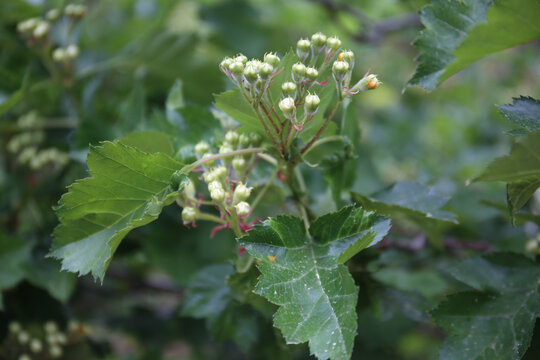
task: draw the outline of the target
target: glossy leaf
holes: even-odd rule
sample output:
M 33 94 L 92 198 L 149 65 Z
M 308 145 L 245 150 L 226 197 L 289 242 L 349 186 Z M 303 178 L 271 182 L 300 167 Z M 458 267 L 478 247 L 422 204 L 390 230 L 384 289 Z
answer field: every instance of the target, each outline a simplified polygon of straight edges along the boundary
M 525 257 L 513 254 L 500 253 L 494 255 L 464 260 L 449 271 L 455 278 L 476 290 L 456 294 L 449 297 L 433 312 L 434 319 L 449 335 L 442 345 L 440 351 L 440 359 L 469 359 L 474 360 L 501 359 L 520 359 L 528 348 L 536 319 L 540 314 L 540 268 Z
M 521 96 L 521 97 L 513 99 L 513 104 L 500 105 L 498 108 L 501 114 L 510 121 L 520 126 L 520 128 L 512 133 L 517 131 L 522 134 L 540 132 L 540 101 L 536 100 L 531 97 L 527 97 Z
M 54 240 L 50 255 L 56 258 L 62 259 L 62 269 L 83 274 L 91 273 L 96 278 L 103 279 L 105 271 L 116 249 L 126 234 L 134 228 L 144 225 L 156 219 L 164 206 L 170 204 L 185 184 L 187 177 L 179 171 L 184 165 L 162 153 L 149 154 L 120 143 L 105 142 L 100 146 L 92 147 L 88 155 L 87 162 L 91 177 L 77 181 L 69 187 L 69 191 L 63 195 L 56 210 L 61 224 L 54 231 Z
M 413 77 L 408 81 L 407 86 L 416 85 L 420 86 L 427 90 L 432 90 L 443 81 L 472 63 L 490 54 L 534 40 L 540 36 L 540 27 L 537 22 L 540 15 L 540 3 L 535 0 L 513 0 L 505 1 L 483 0 L 433 0 L 431 4 L 421 9 L 420 16 L 425 28 L 413 43 L 420 53 L 417 58 L 419 64 Z
M 346 267 L 342 264 L 360 251 L 382 239 L 389 229 L 390 222 L 373 213 L 352 207 L 347 207 L 335 213 L 328 214 L 315 220 L 310 227 L 308 235 L 301 219 L 293 216 L 280 216 L 269 219 L 255 226 L 240 241 L 247 251 L 260 262 L 259 269 L 261 273 L 255 292 L 280 307 L 274 316 L 274 325 L 281 330 L 288 343 L 301 343 L 309 341 L 311 352 L 320 359 L 348 359 L 351 353 L 357 326 L 356 307 L 358 290 Z

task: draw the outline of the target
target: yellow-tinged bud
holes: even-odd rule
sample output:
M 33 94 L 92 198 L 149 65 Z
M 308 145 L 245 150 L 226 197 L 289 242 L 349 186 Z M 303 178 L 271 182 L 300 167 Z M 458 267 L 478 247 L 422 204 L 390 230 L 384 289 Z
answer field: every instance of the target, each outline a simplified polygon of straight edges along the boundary
M 203 154 L 209 151 L 209 145 L 204 141 L 200 141 L 200 142 L 196 144 L 194 149 L 197 154 Z
M 250 206 L 247 202 L 243 201 L 235 205 L 235 209 L 238 216 L 248 216 L 251 210 Z
M 320 32 L 313 34 L 311 38 L 311 41 L 315 49 L 319 49 L 326 45 L 327 37 L 323 34 Z

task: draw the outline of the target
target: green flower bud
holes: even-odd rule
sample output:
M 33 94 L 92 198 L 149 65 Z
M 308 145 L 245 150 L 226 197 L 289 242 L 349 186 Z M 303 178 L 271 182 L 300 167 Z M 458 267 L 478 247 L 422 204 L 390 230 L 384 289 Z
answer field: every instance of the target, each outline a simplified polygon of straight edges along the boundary
M 227 177 L 228 173 L 227 168 L 224 166 L 218 166 L 211 170 L 214 175 L 216 180 L 223 180 Z
M 58 9 L 52 9 L 48 11 L 47 10 L 46 16 L 45 16 L 47 20 L 52 21 L 56 21 L 60 16 L 60 10 Z
M 226 133 L 225 138 L 226 142 L 233 146 L 235 146 L 238 142 L 239 136 L 237 132 L 231 130 Z
M 219 152 L 219 154 L 224 154 L 229 153 L 233 151 L 233 149 L 229 144 L 225 143 L 220 147 Z M 226 161 L 226 159 L 223 160 Z
M 244 67 L 243 63 L 239 61 L 235 60 L 230 64 L 228 68 L 232 75 L 241 75 L 243 71 Z
M 210 192 L 210 196 L 212 199 L 213 200 L 218 203 L 222 203 L 225 199 L 225 191 L 221 188 L 216 188 Z
M 308 94 L 305 99 L 305 112 L 310 115 L 315 113 L 317 110 L 320 103 L 320 98 L 315 94 Z
M 220 68 L 224 69 L 228 69 L 230 65 L 235 61 L 229 57 L 225 57 L 220 64 Z
M 345 75 L 349 70 L 349 65 L 347 62 L 341 61 L 335 61 L 333 64 L 332 68 L 333 72 L 341 75 Z
M 182 216 L 183 223 L 186 224 L 190 223 L 196 220 L 197 214 L 197 212 L 195 208 L 193 207 L 189 207 L 189 206 L 183 208 L 181 216 Z
M 279 106 L 280 109 L 284 114 L 286 118 L 290 118 L 294 115 L 296 108 L 294 100 L 292 97 L 287 97 L 280 101 Z
M 30 342 L 30 349 L 33 353 L 37 353 L 41 352 L 43 348 L 42 343 L 39 339 L 32 339 Z
M 54 345 L 49 348 L 49 351 L 52 358 L 59 358 L 62 356 L 63 352 L 62 348 L 56 345 Z
M 297 42 L 297 54 L 299 58 L 303 61 L 308 57 L 311 50 L 311 43 L 308 39 L 302 39 Z
M 323 34 L 320 32 L 313 34 L 311 38 L 311 41 L 315 49 L 317 49 L 317 50 L 325 46 L 326 45 L 327 37 Z
M 267 63 L 263 63 L 260 68 L 259 70 L 259 74 L 261 77 L 261 78 L 265 80 L 269 78 L 269 76 L 273 73 L 274 69 L 275 68 L 271 65 Z
M 273 68 L 276 68 L 280 63 L 280 59 L 276 54 L 270 53 L 266 53 L 264 57 L 264 62 L 269 64 L 273 66 Z
M 236 214 L 239 216 L 246 216 L 250 214 L 251 208 L 250 210 L 250 206 L 247 202 L 243 201 L 235 205 Z
M 250 66 L 254 68 L 258 71 L 262 63 L 260 60 L 256 59 L 251 59 L 253 60 L 250 60 L 245 63 L 245 67 L 246 67 Z
M 247 57 L 242 54 L 239 54 L 235 56 L 234 60 L 243 64 L 246 64 L 248 60 Z
M 25 331 L 20 331 L 17 336 L 17 339 L 19 343 L 24 345 L 25 344 L 30 340 L 30 338 L 29 334 Z
M 232 162 L 232 166 L 234 170 L 237 175 L 238 176 L 242 174 L 246 167 L 246 160 L 242 157 L 235 157 Z
M 52 54 L 53 60 L 57 62 L 64 62 L 66 59 L 66 53 L 64 49 L 62 48 L 58 48 L 54 50 Z
M 35 28 L 33 32 L 33 36 L 36 38 L 42 38 L 48 34 L 49 30 L 49 23 L 45 21 L 40 21 L 38 25 Z
M 194 149 L 197 154 L 203 154 L 209 151 L 209 145 L 204 141 L 200 141 L 200 142 L 196 144 Z
M 71 332 L 75 332 L 81 329 L 82 326 L 81 323 L 76 320 L 70 320 L 68 323 L 68 330 Z
M 241 148 L 245 148 L 249 147 L 249 146 L 251 142 L 250 137 L 246 134 L 243 133 L 239 135 L 239 144 Z
M 70 44 L 65 50 L 65 56 L 68 60 L 72 60 L 78 57 L 79 53 L 79 49 L 77 45 L 73 44 Z
M 295 97 L 297 88 L 296 84 L 292 82 L 286 82 L 282 84 L 281 88 L 284 95 L 290 97 Z
M 11 333 L 15 334 L 19 333 L 22 329 L 22 327 L 19 322 L 15 321 L 11 321 L 8 326 Z
M 340 48 L 342 43 L 341 42 L 337 37 L 331 37 L 327 39 L 326 44 L 330 49 L 336 50 Z
M 67 5 L 64 11 L 67 16 L 82 18 L 86 13 L 86 8 L 84 5 L 70 4 L 68 5 Z
M 253 84 L 258 78 L 258 71 L 255 67 L 247 64 L 243 72 L 244 76 L 248 82 Z
M 186 198 L 192 199 L 195 198 L 196 189 L 192 181 L 190 179 L 189 181 L 184 187 L 182 191 L 182 192 Z
M 312 67 L 308 67 L 306 71 L 306 77 L 311 80 L 315 80 L 318 76 L 319 75 L 318 71 L 314 68 Z
M 17 30 L 22 33 L 33 31 L 35 28 L 40 22 L 41 21 L 37 18 L 31 18 L 19 23 L 17 26 Z
M 262 142 L 262 138 L 258 133 L 254 132 L 253 131 L 250 135 L 251 144 L 256 147 L 257 146 L 259 146 Z
M 302 63 L 297 63 L 293 65 L 292 68 L 293 75 L 295 75 L 300 78 L 304 77 L 306 73 L 307 69 L 305 65 Z
M 248 199 L 250 195 L 253 188 L 252 187 L 248 187 L 244 184 L 241 181 L 236 187 L 233 194 L 233 199 L 235 203 L 237 203 Z

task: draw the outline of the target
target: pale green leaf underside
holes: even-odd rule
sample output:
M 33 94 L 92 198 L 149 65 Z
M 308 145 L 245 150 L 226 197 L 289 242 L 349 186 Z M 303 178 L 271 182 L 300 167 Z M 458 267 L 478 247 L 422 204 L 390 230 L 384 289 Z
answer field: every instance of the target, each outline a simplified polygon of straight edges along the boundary
M 69 191 L 63 195 L 56 210 L 61 224 L 54 231 L 54 240 L 50 255 L 56 258 L 62 259 L 62 269 L 74 272 L 78 272 L 82 275 L 90 273 L 96 278 L 102 278 L 114 252 L 125 235 L 134 228 L 144 225 L 156 219 L 164 206 L 170 204 L 183 186 L 185 179 L 173 188 L 170 181 L 174 173 L 182 170 L 183 164 L 162 153 L 149 154 L 117 142 L 105 142 L 100 146 L 92 147 L 88 155 L 87 162 L 91 177 L 77 181 L 69 187 Z
M 540 3 L 536 0 L 433 0 L 431 4 L 424 7 L 421 11 L 421 19 L 425 27 L 413 44 L 419 51 L 418 59 L 419 64 L 414 75 L 408 82 L 406 86 L 417 85 L 427 90 L 433 90 L 441 82 L 472 63 L 490 54 L 528 42 L 540 37 Z
M 389 230 L 390 222 L 370 212 L 366 212 L 359 208 L 347 207 L 338 212 L 326 215 L 315 220 L 310 228 L 311 237 L 307 235 L 302 220 L 291 216 L 278 216 L 255 226 L 240 242 L 250 254 L 260 261 L 259 269 L 261 273 L 255 292 L 280 307 L 274 317 L 274 325 L 281 330 L 288 343 L 301 343 L 309 341 L 311 352 L 320 359 L 348 359 L 352 351 L 357 326 L 356 307 L 358 290 L 346 267 L 341 263 L 368 246 L 380 240 Z
M 477 290 L 453 295 L 443 302 L 433 313 L 434 319 L 449 335 L 442 345 L 440 351 L 440 359 L 449 360 L 469 359 L 474 360 L 517 360 L 521 358 L 529 346 L 536 318 L 540 315 L 540 268 L 525 257 L 513 254 L 496 254 L 480 258 L 467 259 L 450 270 L 451 274 L 459 280 Z

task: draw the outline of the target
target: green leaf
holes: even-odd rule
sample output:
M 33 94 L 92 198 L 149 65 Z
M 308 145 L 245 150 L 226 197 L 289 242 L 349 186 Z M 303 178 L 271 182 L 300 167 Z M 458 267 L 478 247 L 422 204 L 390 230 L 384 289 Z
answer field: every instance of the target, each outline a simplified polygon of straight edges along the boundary
M 483 257 L 464 260 L 449 271 L 455 278 L 476 290 L 456 294 L 449 297 L 433 312 L 434 319 L 449 335 L 442 345 L 440 351 L 440 359 L 503 360 L 521 358 L 529 346 L 536 318 L 540 315 L 540 268 L 530 260 L 520 255 L 500 253 Z
M 519 181 L 540 179 L 540 135 L 529 135 L 522 142 L 516 143 L 512 149 L 510 154 L 496 159 L 489 164 L 487 168 L 475 181 L 495 181 L 514 182 Z
M 260 123 L 254 111 L 251 107 L 249 103 L 241 93 L 240 89 L 236 88 L 236 89 L 227 91 L 217 95 L 215 95 L 215 106 L 219 109 L 223 111 L 237 121 L 248 131 L 254 131 L 266 136 L 263 127 Z
M 307 235 L 302 219 L 291 216 L 280 216 L 272 218 L 254 226 L 244 237 L 239 240 L 246 250 L 260 262 L 259 269 L 261 273 L 255 292 L 280 307 L 274 316 L 274 325 L 281 330 L 288 343 L 301 343 L 309 341 L 311 352 L 320 359 L 348 359 L 351 354 L 357 327 L 356 308 L 358 290 L 346 267 L 341 264 L 363 249 L 380 240 L 389 230 L 390 222 L 375 214 L 358 208 L 346 207 L 335 213 L 328 214 L 315 220 L 310 227 L 311 237 Z
M 538 20 L 540 16 L 540 3 L 535 0 L 433 0 L 431 4 L 423 7 L 420 13 L 422 22 L 426 27 L 415 41 L 414 45 L 420 53 L 417 58 L 419 64 L 414 75 L 408 82 L 406 86 L 417 85 L 427 90 L 432 90 L 443 81 L 472 63 L 492 53 L 496 52 L 528 42 L 540 37 L 540 26 Z
M 169 93 L 166 100 L 166 111 L 175 111 L 179 110 L 185 106 L 185 102 L 183 92 L 183 83 L 181 79 L 177 79 L 174 84 Z
M 531 97 L 526 97 L 522 96 L 519 98 L 513 98 L 513 104 L 500 105 L 498 108 L 501 114 L 510 121 L 521 127 L 522 132 L 529 133 L 540 132 L 540 101 L 536 100 Z
M 387 189 L 378 192 L 369 197 L 353 193 L 353 199 L 367 209 L 375 211 L 379 213 L 394 217 L 404 217 L 414 222 L 420 226 L 429 226 L 434 220 L 438 220 L 457 223 L 454 214 L 441 209 L 447 202 L 449 198 L 439 194 L 431 187 L 417 183 L 404 181 L 397 182 Z
M 105 271 L 117 247 L 129 231 L 155 220 L 159 215 L 163 207 L 171 203 L 186 183 L 188 177 L 181 172 L 183 164 L 162 153 L 149 154 L 117 142 L 105 142 L 100 146 L 92 147 L 88 155 L 87 162 L 91 177 L 77 181 L 69 187 L 69 192 L 63 195 L 56 210 L 61 224 L 54 230 L 54 240 L 50 255 L 56 258 L 62 259 L 62 270 L 77 272 L 83 275 L 91 272 L 94 277 L 103 280 Z M 174 184 L 172 184 L 172 176 L 176 174 Z
M 507 186 L 507 198 L 510 209 L 512 213 L 519 211 L 527 202 L 540 186 L 540 179 L 531 179 L 522 181 L 510 183 Z
M 16 238 L 7 236 L 1 233 L 0 234 L 0 291 L 11 287 L 15 285 L 25 277 L 24 265 L 29 259 L 31 255 L 31 244 Z
M 68 301 L 75 288 L 75 278 L 74 274 L 63 271 L 60 271 L 60 265 L 58 261 L 51 259 L 46 259 L 43 254 L 40 253 L 33 258 L 31 263 L 27 263 L 25 267 L 25 275 L 26 279 L 35 286 L 43 288 L 47 290 L 51 296 L 62 302 Z
M 137 131 L 129 134 L 119 139 L 118 141 L 123 144 L 130 147 L 136 148 L 139 150 L 150 154 L 159 152 L 171 156 L 173 155 L 173 148 L 170 140 L 169 135 L 156 131 Z

